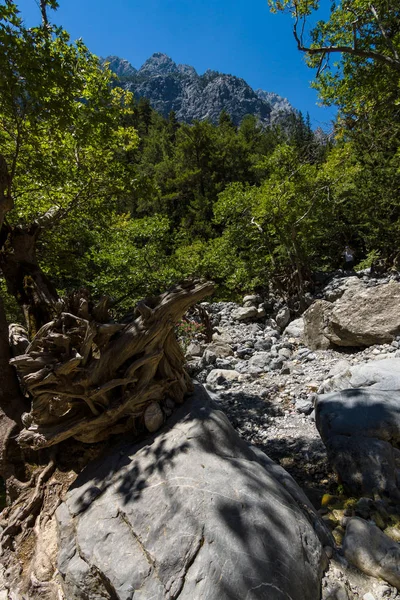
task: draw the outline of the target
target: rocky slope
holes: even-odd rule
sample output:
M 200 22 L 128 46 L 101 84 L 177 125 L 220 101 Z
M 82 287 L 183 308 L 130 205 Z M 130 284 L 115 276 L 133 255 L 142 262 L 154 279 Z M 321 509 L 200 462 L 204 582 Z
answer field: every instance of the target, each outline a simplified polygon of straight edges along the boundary
M 118 76 L 123 87 L 133 92 L 137 98 L 144 97 L 149 99 L 154 109 L 167 117 L 170 111 L 175 111 L 177 119 L 184 122 L 208 119 L 216 124 L 222 110 L 228 111 L 237 126 L 244 116 L 250 114 L 255 116 L 265 125 L 284 122 L 287 117 L 295 111 L 288 101 L 274 93 L 261 90 L 253 90 L 242 78 L 209 70 L 200 76 L 192 66 L 177 64 L 169 57 L 161 53 L 155 53 L 137 70 L 125 60 L 115 56 L 110 56 L 103 59 Z
M 375 491 L 372 498 L 345 495 L 329 462 L 326 449 L 315 423 L 315 405 L 325 400 L 333 390 L 354 389 L 356 399 L 361 398 L 360 388 L 368 388 L 366 393 L 380 398 L 383 390 L 392 390 L 393 396 L 398 396 L 400 369 L 400 337 L 393 334 L 392 340 L 363 348 L 334 346 L 313 350 L 305 343 L 303 318 L 287 325 L 288 313 L 276 297 L 273 318 L 264 318 L 261 298 L 251 296 L 244 299 L 241 308 L 232 303 L 217 303 L 208 305 L 216 331 L 211 344 L 204 347 L 194 344 L 186 348 L 191 372 L 200 379 L 243 438 L 261 450 L 288 471 L 303 488 L 333 532 L 336 544 L 323 584 L 322 600 L 379 600 L 400 598 L 396 585 L 387 581 L 395 581 L 400 564 L 400 553 L 398 527 L 398 502 L 386 505 L 382 495 Z M 362 302 L 364 290 L 376 291 L 377 296 L 386 292 L 389 302 L 392 292 L 396 296 L 396 276 L 377 279 L 366 273 L 348 276 L 339 274 L 317 292 L 318 297 L 334 306 L 341 298 L 344 303 L 349 290 L 360 288 L 361 306 L 352 292 L 352 307 L 355 323 L 366 307 Z M 389 563 L 396 576 L 385 574 L 383 567 Z M 387 432 L 388 414 L 384 414 L 383 427 Z M 349 531 L 345 544 L 346 526 Z M 349 420 L 349 428 L 356 430 Z M 371 317 L 370 327 L 375 325 Z M 370 548 L 373 556 L 367 555 Z

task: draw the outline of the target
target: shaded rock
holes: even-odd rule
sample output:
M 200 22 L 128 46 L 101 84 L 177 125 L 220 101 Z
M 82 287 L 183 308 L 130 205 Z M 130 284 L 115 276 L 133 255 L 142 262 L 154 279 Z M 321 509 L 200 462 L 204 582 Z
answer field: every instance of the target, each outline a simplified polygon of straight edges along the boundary
M 237 357 L 240 358 L 247 358 L 253 354 L 254 352 L 255 351 L 251 348 L 247 347 L 239 347 L 236 352 Z
M 318 396 L 316 405 L 317 415 L 317 425 L 322 438 L 327 439 L 333 435 L 374 437 L 397 445 L 400 441 L 400 392 L 365 389 L 348 389 L 343 391 Z
M 272 342 L 270 338 L 265 339 L 257 340 L 254 345 L 254 349 L 257 351 L 266 351 L 270 349 L 272 345 Z
M 400 392 L 365 389 L 350 389 L 340 392 L 335 392 L 318 397 L 316 405 L 316 425 L 327 449 L 329 459 L 339 474 L 342 481 L 355 495 L 370 494 L 375 490 L 397 497 L 398 493 L 397 483 L 396 450 L 393 446 L 397 446 L 400 440 Z
M 317 300 L 303 313 L 304 329 L 304 342 L 311 350 L 322 349 L 328 349 L 330 346 L 330 342 L 325 333 L 326 327 L 332 311 L 332 304 L 323 300 Z
M 91 465 L 79 476 L 57 513 L 61 549 L 58 564 L 66 597 L 70 600 L 87 600 L 89 589 L 91 598 L 111 598 L 115 600 L 142 599 L 219 600 L 238 598 L 280 600 L 308 600 L 319 597 L 322 573 L 327 559 L 316 533 L 317 529 L 326 546 L 326 529 L 308 502 L 298 501 L 305 496 L 292 479 L 267 458 L 263 459 L 239 438 L 224 415 L 215 409 L 202 390 L 198 389 L 196 394 L 180 407 L 162 433 L 140 444 L 126 445 Z
M 203 370 L 204 367 L 203 362 L 201 358 L 195 358 L 195 359 L 187 361 L 185 364 L 185 369 L 187 372 L 191 377 L 195 377 L 199 372 Z
M 341 346 L 367 346 L 392 342 L 400 332 L 400 313 L 399 309 L 400 299 L 400 284 L 392 281 L 388 284 L 369 288 L 365 288 L 357 286 L 347 290 L 343 295 L 334 305 L 332 310 L 329 314 L 326 327 L 324 327 L 324 334 L 333 344 Z
M 375 492 L 398 498 L 397 477 L 397 470 L 393 448 L 390 443 L 374 438 L 367 438 L 359 436 L 350 437 L 338 435 L 331 438 L 325 443 L 329 460 L 335 470 L 339 475 L 341 482 L 352 495 L 371 494 Z
M 314 408 L 314 406 L 311 400 L 309 399 L 296 399 L 295 406 L 296 410 L 300 413 L 307 415 L 311 414 Z
M 356 517 L 349 520 L 346 530 L 343 546 L 344 553 L 347 560 L 356 566 L 363 572 L 369 575 L 377 578 L 381 578 L 400 589 L 400 547 L 383 533 L 375 526 L 362 519 Z
M 268 370 L 271 361 L 271 357 L 269 352 L 258 352 L 252 356 L 249 360 L 248 364 L 249 368 L 249 372 L 253 372 L 255 370 L 259 370 L 261 371 Z
M 282 368 L 284 363 L 284 358 L 279 356 L 279 357 L 273 359 L 271 362 L 270 366 L 271 370 L 278 370 Z

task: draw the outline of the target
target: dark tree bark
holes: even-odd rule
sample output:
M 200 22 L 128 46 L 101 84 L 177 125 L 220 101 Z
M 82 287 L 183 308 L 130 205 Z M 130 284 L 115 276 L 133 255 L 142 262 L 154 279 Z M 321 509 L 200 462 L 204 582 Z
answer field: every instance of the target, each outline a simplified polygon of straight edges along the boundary
M 33 337 L 41 326 L 50 321 L 54 316 L 59 298 L 55 287 L 43 272 L 38 263 L 36 255 L 36 244 L 40 229 L 39 225 L 34 223 L 30 226 L 15 226 L 3 225 L 0 237 L 1 248 L 0 253 L 0 268 L 5 278 L 8 290 L 16 299 L 23 311 L 28 329 L 29 337 Z
M 8 327 L 1 297 L 0 298 L 0 475 L 5 481 L 10 500 L 18 494 L 18 490 L 14 489 L 17 485 L 16 481 L 24 477 L 24 461 L 22 452 L 15 440 L 16 436 L 23 426 L 21 419 L 22 414 L 29 409 L 30 403 L 22 394 L 16 375 L 15 369 L 9 364 L 11 357 L 8 336 Z
M 48 20 L 47 14 L 47 10 L 46 1 L 44 0 L 40 0 L 40 8 L 42 17 L 42 21 L 43 25 L 47 27 L 49 23 Z

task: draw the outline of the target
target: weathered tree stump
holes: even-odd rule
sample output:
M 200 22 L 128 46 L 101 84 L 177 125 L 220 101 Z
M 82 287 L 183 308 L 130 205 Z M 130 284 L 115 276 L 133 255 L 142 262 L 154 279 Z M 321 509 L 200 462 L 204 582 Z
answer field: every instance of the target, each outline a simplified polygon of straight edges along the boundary
M 140 420 L 150 430 L 154 431 L 155 423 L 154 415 L 158 412 L 157 422 L 161 423 L 162 406 L 168 399 L 180 404 L 191 387 L 191 382 L 183 367 L 184 357 L 174 334 L 174 327 L 190 306 L 211 293 L 213 288 L 210 283 L 186 282 L 158 297 L 145 300 L 139 303 L 136 310 L 138 315 L 134 321 L 126 325 L 104 321 L 105 316 L 104 303 L 90 311 L 89 302 L 82 297 L 76 314 L 64 311 L 40 329 L 22 356 L 18 356 L 9 361 L 16 367 L 22 386 L 31 398 L 32 409 L 21 417 L 24 427 L 17 437 L 18 444 L 36 449 L 48 447 L 70 438 L 89 443 L 101 441 L 113 434 L 134 430 Z M 152 415 L 150 421 L 146 423 L 147 414 Z M 145 411 L 152 404 L 153 411 Z

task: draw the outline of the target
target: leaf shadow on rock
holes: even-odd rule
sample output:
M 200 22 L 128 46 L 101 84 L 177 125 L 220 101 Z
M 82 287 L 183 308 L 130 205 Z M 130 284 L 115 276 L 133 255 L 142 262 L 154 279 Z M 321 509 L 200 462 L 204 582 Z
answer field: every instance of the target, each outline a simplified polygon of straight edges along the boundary
M 327 492 L 326 485 L 321 485 L 321 479 L 329 478 L 329 485 L 333 494 L 337 487 L 336 477 L 328 463 L 326 449 L 316 429 L 315 438 L 311 439 L 296 431 L 296 435 L 291 436 L 289 430 L 285 430 L 285 435 L 273 436 L 268 435 L 264 436 L 263 432 L 274 425 L 274 419 L 285 415 L 281 404 L 275 400 L 244 392 L 233 394 L 227 391 L 213 397 L 219 407 L 226 415 L 233 426 L 245 440 L 263 452 L 274 461 L 282 465 L 305 491 L 316 508 L 319 508 L 322 495 Z
M 148 564 L 148 573 L 140 582 L 140 586 L 147 585 L 149 576 L 163 586 L 154 597 L 175 599 L 182 594 L 182 598 L 218 597 L 222 600 L 269 598 L 273 600 L 287 599 L 304 600 L 318 596 L 323 559 L 313 529 L 312 517 L 302 509 L 293 496 L 277 479 L 267 460 L 263 463 L 252 449 L 233 429 L 225 415 L 210 401 L 203 391 L 199 391 L 174 413 L 163 431 L 138 444 L 122 442 L 119 448 L 83 471 L 71 488 L 66 503 L 71 516 L 79 515 L 79 526 L 74 528 L 75 545 L 92 570 L 103 573 L 115 590 L 115 598 L 129 598 L 121 593 L 121 583 L 116 574 L 120 564 L 129 559 L 130 568 L 125 569 L 130 589 L 138 589 L 132 582 L 136 553 Z M 105 556 L 109 538 L 126 541 L 109 549 L 113 554 L 113 562 L 98 556 L 93 549 L 104 546 Z

